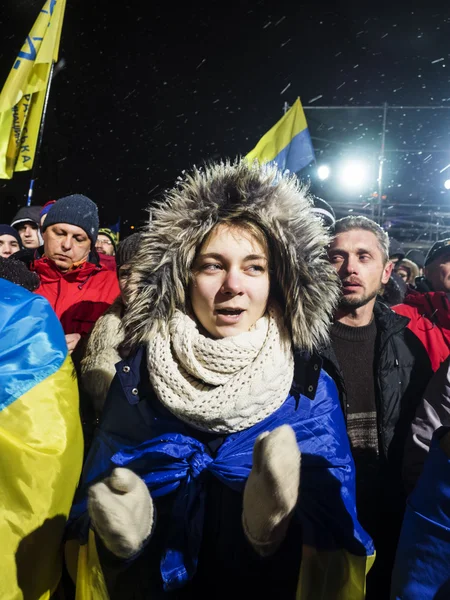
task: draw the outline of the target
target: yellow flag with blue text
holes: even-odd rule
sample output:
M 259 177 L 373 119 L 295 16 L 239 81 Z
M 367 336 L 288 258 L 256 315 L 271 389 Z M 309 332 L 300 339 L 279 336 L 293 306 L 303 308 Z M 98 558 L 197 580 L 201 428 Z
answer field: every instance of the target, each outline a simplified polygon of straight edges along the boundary
M 276 164 L 281 171 L 288 170 L 294 174 L 299 171 L 315 160 L 314 151 L 302 105 L 299 97 L 282 118 L 263 136 L 253 150 L 247 154 L 246 158 L 250 161 L 258 160 L 261 164 L 268 163 Z
M 47 0 L 24 43 L 12 68 L 0 95 L 0 179 L 11 179 L 14 172 L 30 170 L 33 165 L 48 82 L 52 63 L 57 61 L 66 0 Z

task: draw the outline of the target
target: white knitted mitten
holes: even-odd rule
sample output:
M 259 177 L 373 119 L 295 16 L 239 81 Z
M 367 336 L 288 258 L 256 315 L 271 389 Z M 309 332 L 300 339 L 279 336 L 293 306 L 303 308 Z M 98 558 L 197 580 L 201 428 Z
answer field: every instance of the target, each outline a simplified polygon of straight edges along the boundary
M 107 548 L 116 556 L 125 559 L 129 558 L 138 552 L 151 532 L 154 518 L 154 511 L 152 499 L 145 483 L 140 477 L 130 470 L 123 468 L 116 468 L 109 477 L 103 481 L 93 485 L 89 490 L 88 499 L 88 510 L 95 530 Z
M 257 552 L 263 556 L 272 554 L 283 540 L 298 499 L 300 476 L 300 468 L 301 456 L 293 429 L 286 424 L 270 432 L 264 432 L 256 439 L 253 452 L 253 466 L 244 490 L 243 507 L 243 524 L 245 533 L 249 541 Z

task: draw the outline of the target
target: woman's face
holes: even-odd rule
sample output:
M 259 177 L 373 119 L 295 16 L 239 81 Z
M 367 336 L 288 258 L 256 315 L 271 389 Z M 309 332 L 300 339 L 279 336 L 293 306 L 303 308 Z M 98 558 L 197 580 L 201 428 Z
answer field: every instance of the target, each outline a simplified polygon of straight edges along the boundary
M 407 270 L 400 267 L 400 268 L 397 269 L 396 272 L 405 282 L 405 283 L 409 283 L 409 274 Z
M 190 299 L 196 318 L 212 337 L 217 338 L 230 337 L 249 330 L 265 313 L 269 296 L 269 262 L 266 250 L 251 233 L 237 227 L 219 225 L 212 232 L 200 250 L 193 265 L 193 281 L 190 287 Z

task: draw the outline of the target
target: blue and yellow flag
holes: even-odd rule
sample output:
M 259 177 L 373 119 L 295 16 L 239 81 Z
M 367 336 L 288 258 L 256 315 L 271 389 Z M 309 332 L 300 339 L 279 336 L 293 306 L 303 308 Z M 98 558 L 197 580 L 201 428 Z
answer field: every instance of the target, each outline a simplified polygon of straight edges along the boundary
M 0 178 L 11 179 L 14 172 L 30 170 L 33 166 L 44 103 L 52 63 L 57 61 L 66 0 L 47 0 L 23 46 L 16 60 L 0 95 Z
M 154 499 L 168 497 L 172 517 L 157 527 L 166 529 L 161 538 L 166 540 L 161 553 L 160 576 L 166 590 L 182 587 L 195 577 L 203 540 L 203 525 L 207 507 L 205 492 L 208 480 L 206 472 L 237 493 L 242 493 L 253 464 L 253 450 L 255 441 L 262 432 L 271 431 L 281 424 L 290 425 L 294 431 L 302 456 L 300 494 L 293 519 L 301 526 L 303 550 L 296 600 L 364 600 L 367 573 L 374 560 L 374 544 L 357 520 L 355 493 L 355 469 L 336 386 L 330 376 L 322 371 L 314 402 L 304 396 L 289 396 L 285 403 L 270 416 L 248 429 L 228 435 L 212 458 L 208 447 L 191 435 L 194 431 L 179 421 L 174 414 L 159 408 L 157 404 L 149 401 L 137 413 L 134 406 L 126 402 L 107 402 L 87 459 L 82 479 L 72 510 L 68 528 L 66 553 L 68 569 L 77 585 L 77 600 L 108 600 L 108 594 L 87 509 L 87 494 L 90 486 L 110 475 L 112 469 L 118 467 L 129 468 L 143 479 Z M 139 373 L 139 360 L 133 359 L 127 364 Z M 229 527 L 225 518 L 218 527 Z M 152 583 L 146 582 L 149 586 L 150 597 Z M 261 569 L 265 568 L 262 558 Z
M 295 102 L 282 118 L 263 136 L 253 150 L 247 154 L 246 158 L 251 161 L 258 160 L 261 164 L 268 163 L 275 163 L 281 171 L 288 170 L 294 174 L 299 171 L 315 160 L 314 151 L 308 129 L 304 112 L 299 97 Z
M 77 382 L 73 364 L 68 352 L 62 327 L 47 300 L 3 279 L 0 279 L 0 552 L 0 599 L 5 600 L 47 600 L 56 589 L 61 575 L 61 543 L 65 525 L 81 471 L 83 454 L 83 440 L 79 414 Z

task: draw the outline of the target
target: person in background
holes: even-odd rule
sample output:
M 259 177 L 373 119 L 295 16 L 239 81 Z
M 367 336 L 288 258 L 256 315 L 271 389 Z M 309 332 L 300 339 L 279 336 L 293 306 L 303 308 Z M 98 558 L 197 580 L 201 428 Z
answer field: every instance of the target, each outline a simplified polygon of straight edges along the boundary
M 116 373 L 116 364 L 126 357 L 120 354 L 119 346 L 123 341 L 123 330 L 121 326 L 123 316 L 127 302 L 127 283 L 130 275 L 131 261 L 138 250 L 141 243 L 141 233 L 135 233 L 120 242 L 116 255 L 117 270 L 120 290 L 120 295 L 107 311 L 97 321 L 89 337 L 84 355 L 81 362 L 80 383 L 90 398 L 98 415 L 102 410 L 111 383 Z
M 392 307 L 395 312 L 410 319 L 408 327 L 421 341 L 425 347 L 430 358 L 433 370 L 436 371 L 450 353 L 450 305 L 448 297 L 450 290 L 450 238 L 435 242 L 426 255 L 424 271 L 424 278 L 416 279 L 416 289 L 409 289 L 402 303 Z
M 46 203 L 42 208 L 42 209 L 40 213 L 40 227 L 42 228 L 44 222 L 49 211 L 56 201 L 55 200 L 51 200 Z
M 407 258 L 404 258 L 397 262 L 394 269 L 396 274 L 400 276 L 407 285 L 414 287 L 416 278 L 419 277 L 419 269 L 416 264 Z
M 22 244 L 25 249 L 38 249 L 43 243 L 43 241 L 40 230 L 40 213 L 43 207 L 35 205 L 37 206 L 30 206 L 22 207 L 15 216 L 10 225 L 17 230 L 22 240 Z
M 117 238 L 117 234 L 110 229 L 106 228 L 100 228 L 98 234 L 97 240 L 95 245 L 96 249 L 99 254 L 105 254 L 113 257 L 116 253 L 118 240 Z
M 425 261 L 425 255 L 420 250 L 412 249 L 407 252 L 406 257 L 408 259 L 414 263 L 415 264 L 416 264 L 419 270 L 419 277 L 423 277 L 423 272 Z
M 104 267 L 98 262 L 97 255 L 93 253 L 98 229 L 98 215 L 97 206 L 86 196 L 75 194 L 59 200 L 52 206 L 43 225 L 44 251 L 43 256 L 36 255 L 29 268 L 39 275 L 40 285 L 36 292 L 47 298 L 60 320 L 66 335 L 69 351 L 74 351 L 81 338 L 85 338 L 91 331 L 96 321 L 116 299 L 120 292 L 118 284 L 117 275 Z M 74 357 L 75 362 L 78 366 L 78 359 Z
M 13 254 L 20 251 L 22 246 L 22 242 L 19 234 L 17 230 L 10 226 L 5 224 L 0 224 L 0 257 L 7 258 Z
M 408 319 L 397 315 L 377 299 L 380 288 L 388 282 L 393 267 L 389 259 L 388 236 L 379 225 L 365 217 L 352 216 L 337 220 L 332 231 L 332 239 L 328 252 L 330 261 L 338 273 L 342 286 L 342 294 L 331 330 L 331 345 L 322 352 L 323 366 L 337 383 L 356 468 L 356 490 L 358 517 L 366 531 L 373 537 L 377 553 L 376 562 L 367 580 L 367 598 L 377 600 L 388 597 L 396 545 L 405 507 L 405 494 L 401 479 L 404 445 L 414 413 L 432 373 L 429 359 L 421 343 L 413 333 L 407 329 Z

